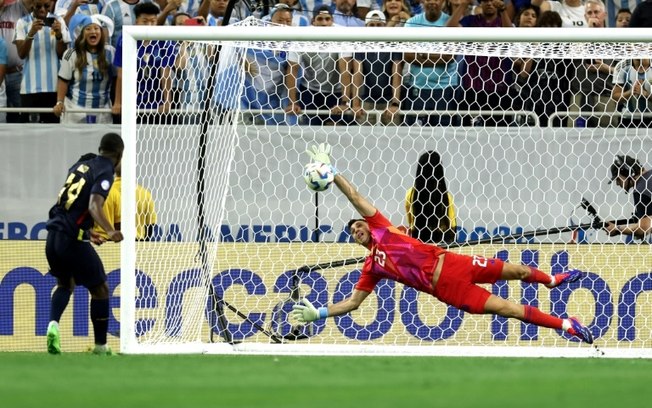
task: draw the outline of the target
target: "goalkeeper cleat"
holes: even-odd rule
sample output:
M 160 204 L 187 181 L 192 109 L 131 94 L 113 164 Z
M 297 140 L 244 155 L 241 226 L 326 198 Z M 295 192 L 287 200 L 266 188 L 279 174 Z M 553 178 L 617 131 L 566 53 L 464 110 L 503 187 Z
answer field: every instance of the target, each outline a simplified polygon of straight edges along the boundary
M 593 344 L 594 339 L 591 330 L 587 327 L 581 324 L 578 319 L 574 317 L 570 317 L 569 319 L 571 326 L 571 330 L 569 330 L 569 333 L 580 338 L 583 341 L 589 344 Z
M 60 335 L 58 327 L 52 324 L 48 327 L 47 334 L 47 349 L 48 353 L 53 354 L 61 354 L 60 339 Z
M 564 273 L 558 274 L 554 276 L 554 283 L 546 286 L 551 288 L 556 287 L 562 284 L 565 284 L 577 281 L 581 278 L 582 274 L 580 270 L 573 269 L 568 271 Z

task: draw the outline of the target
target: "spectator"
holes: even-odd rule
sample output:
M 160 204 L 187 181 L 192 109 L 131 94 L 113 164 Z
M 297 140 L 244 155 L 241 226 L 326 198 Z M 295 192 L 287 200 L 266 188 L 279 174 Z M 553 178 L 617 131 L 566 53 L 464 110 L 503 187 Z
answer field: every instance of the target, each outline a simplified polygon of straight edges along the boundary
M 612 86 L 613 65 L 615 65 L 615 61 L 611 59 L 606 60 L 602 59 L 586 59 L 577 64 L 575 79 L 572 85 L 573 90 L 579 90 L 575 97 L 575 103 L 580 107 L 580 111 L 591 112 L 598 112 L 613 111 L 614 107 L 609 105 Z M 606 27 L 606 12 L 604 3 L 600 0 L 588 0 L 584 3 L 585 11 L 585 19 L 589 28 L 602 28 Z M 595 127 L 599 125 L 600 117 L 590 117 L 589 119 L 581 118 L 576 125 L 582 126 Z M 608 123 L 608 117 L 604 117 L 606 123 Z
M 629 25 L 629 27 L 652 27 L 652 0 L 645 0 L 637 5 L 632 13 Z
M 464 0 L 446 0 L 443 9 L 444 12 L 450 15 L 452 15 L 456 8 L 459 7 Z M 463 17 L 469 15 L 478 14 L 481 10 L 481 6 L 476 6 L 471 1 L 466 4 L 466 9 L 464 12 Z
M 15 37 L 15 27 L 17 22 L 31 10 L 31 3 L 26 0 L 20 0 L 9 3 L 7 0 L 0 0 L 0 37 L 2 37 L 7 47 L 7 65 L 4 80 L 7 106 L 13 108 L 17 108 L 21 106 L 21 87 L 24 64 L 23 60 L 18 55 L 17 49 L 13 44 Z M 17 113 L 7 113 L 6 118 L 8 123 L 15 123 L 23 121 L 24 115 Z
M 531 0 L 531 4 L 540 7 L 541 12 L 548 11 L 554 11 L 558 13 L 562 19 L 562 27 L 587 27 L 587 22 L 585 16 L 585 7 L 581 0 L 564 0 L 560 1 L 548 0 Z
M 458 64 L 454 55 L 420 52 L 418 53 L 406 53 L 403 58 L 409 65 L 409 72 L 410 82 L 407 88 L 406 95 L 401 104 L 401 110 L 426 111 L 457 110 L 459 99 L 457 94 L 459 85 Z M 406 22 L 405 27 L 445 27 L 451 16 L 442 11 L 444 0 L 423 0 L 423 12 L 412 17 Z M 451 123 L 451 117 L 447 115 L 422 115 L 418 116 L 406 115 L 403 122 L 408 125 L 413 125 L 446 126 Z M 397 102 L 391 101 L 390 107 Z M 456 119 L 454 124 L 458 124 Z
M 2 37 L 0 37 L 0 107 L 3 108 L 7 106 L 6 90 L 5 81 L 5 77 L 7 66 L 7 55 L 8 55 L 6 43 Z M 0 123 L 6 123 L 6 112 L 0 112 Z
M 536 26 L 540 11 L 538 7 L 529 5 L 520 9 L 516 15 L 514 21 L 514 27 L 534 27 Z
M 354 8 L 356 5 L 356 0 L 333 0 L 335 6 L 335 10 L 332 14 L 333 18 L 333 25 L 339 26 L 352 27 L 361 27 L 365 25 L 364 21 L 354 14 Z
M 76 40 L 73 48 L 67 49 L 61 61 L 57 91 L 57 102 L 53 109 L 54 114 L 61 118 L 61 123 L 112 123 L 111 113 L 75 113 L 65 112 L 69 109 L 76 109 L 85 108 L 89 109 L 110 108 L 110 94 L 109 89 L 115 73 L 111 63 L 114 59 L 115 49 L 107 43 L 107 39 L 100 20 L 96 17 L 84 16 L 84 21 L 80 23 L 81 31 Z
M 403 27 L 408 19 L 412 17 L 411 7 L 407 2 L 407 0 L 384 0 L 382 8 L 386 18 L 386 27 Z
M 351 72 L 345 72 L 352 55 L 348 54 L 316 52 L 290 52 L 288 57 L 291 75 L 289 75 L 288 88 L 289 104 L 285 112 L 298 114 L 303 109 L 317 110 L 330 109 L 330 116 L 319 115 L 310 117 L 309 122 L 313 125 L 334 124 L 334 121 L 340 120 L 345 113 L 349 120 L 352 115 L 350 108 L 351 96 L 343 93 L 346 87 L 350 88 L 351 78 Z M 328 6 L 322 6 L 313 12 L 313 26 L 328 27 L 333 27 L 333 17 Z M 300 81 L 298 81 L 300 67 L 303 73 Z
M 291 8 L 292 14 L 292 26 L 299 26 L 303 27 L 312 25 L 309 18 L 304 10 L 302 10 L 302 6 L 299 0 L 280 0 L 276 6 L 283 4 Z M 264 20 L 270 20 L 273 10 L 272 8 L 269 15 L 265 16 Z
M 585 9 L 585 19 L 587 22 L 587 26 L 593 28 L 602 28 L 606 27 L 606 12 L 604 3 L 600 0 L 587 0 L 584 5 Z
M 243 97 L 243 103 L 247 109 L 256 110 L 281 110 L 282 106 L 289 104 L 287 96 L 289 69 L 288 55 L 287 51 L 255 48 L 248 48 L 246 56 L 248 63 L 248 74 L 245 78 L 245 93 Z M 271 24 L 279 26 L 291 26 L 293 19 L 293 11 L 287 4 L 279 3 L 271 10 Z M 271 125 L 291 125 L 296 124 L 296 115 L 263 113 L 259 115 L 254 112 L 256 122 Z
M 527 84 L 529 75 L 532 68 L 533 60 L 530 58 L 517 58 L 513 60 L 513 67 L 516 79 L 509 91 L 513 101 L 513 108 L 516 110 L 521 110 L 525 108 L 525 100 L 530 97 L 529 89 L 522 89 Z M 517 27 L 527 28 L 536 27 L 539 16 L 539 8 L 535 6 L 529 5 L 520 9 L 516 15 L 514 21 L 514 26 Z M 521 116 L 517 116 L 517 123 L 520 125 L 532 123 L 527 122 L 525 117 Z
M 541 11 L 536 25 L 537 27 L 548 28 L 559 28 L 563 26 L 563 20 L 561 16 L 557 11 L 551 11 Z
M 157 19 L 157 25 L 174 25 L 173 18 L 180 13 L 184 13 L 191 18 L 193 17 L 200 16 L 205 19 L 208 13 L 210 6 L 210 0 L 161 0 L 165 3 Z M 175 24 L 178 25 L 183 25 L 183 21 L 181 24 Z
M 174 79 L 172 84 L 174 93 L 173 109 L 180 109 L 184 111 L 182 119 L 183 123 L 199 123 L 201 112 L 209 106 L 207 100 L 208 77 L 215 52 L 215 46 L 202 42 L 182 41 L 179 46 L 179 51 L 174 63 Z M 174 20 L 176 25 L 197 26 L 206 26 L 206 21 L 201 15 L 190 19 L 186 13 L 178 13 Z
M 548 126 L 550 116 L 557 111 L 568 111 L 572 92 L 570 86 L 573 71 L 572 61 L 568 60 L 548 58 L 526 60 L 523 69 L 519 74 L 519 83 L 523 83 L 520 94 L 525 110 L 533 111 L 539 116 L 540 126 L 544 127 Z M 561 18 L 557 12 L 547 11 L 541 13 L 536 27 L 561 27 Z
M 174 44 L 166 41 L 147 41 L 138 42 L 138 83 L 137 105 L 139 109 L 156 110 L 160 113 L 168 113 L 171 108 L 172 100 L 172 67 L 174 63 L 176 52 Z M 159 8 L 154 3 L 144 2 L 138 4 L 134 9 L 136 25 L 144 25 L 151 26 L 156 25 Z M 114 59 L 117 75 L 115 98 L 112 111 L 115 116 L 121 113 L 122 88 L 122 37 L 120 36 Z M 142 122 L 153 122 L 157 114 L 144 113 L 137 119 Z
M 632 14 L 632 12 L 627 8 L 623 8 L 619 9 L 616 15 L 615 24 L 616 22 L 616 28 L 625 28 L 630 26 L 630 22 Z
M 173 26 L 183 26 L 187 20 L 193 18 L 188 13 L 182 12 L 176 12 L 172 17 L 170 24 Z
M 113 34 L 114 28 L 114 22 L 108 17 L 104 15 L 100 14 L 93 14 L 92 16 L 101 26 L 106 43 L 110 46 L 110 40 Z M 76 38 L 81 32 L 81 23 L 87 21 L 86 17 L 90 17 L 88 15 L 80 13 L 76 13 L 70 20 L 68 27 L 71 39 L 71 44 L 74 44 Z
M 122 34 L 122 27 L 125 25 L 134 25 L 137 17 L 135 13 L 135 7 L 142 3 L 147 3 L 154 4 L 158 8 L 156 4 L 152 3 L 152 0 L 138 0 L 134 2 L 133 0 L 108 0 L 106 4 L 102 9 L 102 14 L 105 15 L 114 21 L 114 32 L 111 38 L 111 44 L 117 49 L 117 43 Z M 153 23 L 156 24 L 156 19 Z
M 209 26 L 222 26 L 222 20 L 226 11 L 226 8 L 228 4 L 228 0 L 209 0 L 209 12 L 207 16 L 207 22 Z M 238 19 L 232 16 L 229 20 L 229 24 L 231 24 L 238 21 Z
M 464 60 L 466 65 L 465 71 L 462 75 L 462 83 L 465 94 L 465 107 L 469 110 L 482 110 L 487 111 L 512 109 L 511 100 L 508 94 L 508 89 L 512 84 L 512 61 L 508 58 L 488 56 L 465 56 Z M 448 27 L 511 27 L 512 23 L 507 13 L 505 3 L 501 0 L 481 0 L 482 14 L 463 16 L 471 0 L 467 0 L 458 6 L 447 23 Z M 480 116 L 473 121 L 475 125 L 491 124 L 496 125 L 504 125 L 509 122 L 504 118 L 498 120 L 496 116 Z
M 619 105 L 619 109 L 622 113 L 620 126 L 625 127 L 650 127 L 652 120 L 651 116 L 643 116 L 643 114 L 652 114 L 652 90 L 650 85 L 652 82 L 652 70 L 650 59 L 629 59 L 624 60 L 617 64 L 614 70 L 612 97 Z
M 382 52 L 361 52 L 354 54 L 357 70 L 353 72 L 353 79 L 354 95 L 351 106 L 354 112 L 373 110 L 382 110 L 381 122 L 386 125 L 391 123 L 398 124 L 398 114 L 401 85 L 402 55 L 398 53 Z M 372 10 L 366 16 L 365 22 L 367 27 L 386 27 L 386 15 L 378 10 Z M 363 114 L 358 114 L 357 118 L 362 118 Z
M 56 89 L 57 83 L 57 76 L 60 60 L 71 39 L 63 19 L 48 12 L 51 5 L 50 0 L 34 0 L 31 14 L 27 15 L 17 21 L 15 43 L 19 57 L 25 60 L 25 66 L 23 78 L 21 85 L 21 103 L 23 107 L 51 108 L 57 101 Z M 33 114 L 32 122 L 56 123 L 60 120 L 52 113 Z
M 97 14 L 100 14 L 105 4 L 105 0 L 57 0 L 55 4 L 54 13 L 55 14 L 62 17 L 69 28 L 71 27 L 70 20 L 74 15 L 79 14 L 90 16 Z

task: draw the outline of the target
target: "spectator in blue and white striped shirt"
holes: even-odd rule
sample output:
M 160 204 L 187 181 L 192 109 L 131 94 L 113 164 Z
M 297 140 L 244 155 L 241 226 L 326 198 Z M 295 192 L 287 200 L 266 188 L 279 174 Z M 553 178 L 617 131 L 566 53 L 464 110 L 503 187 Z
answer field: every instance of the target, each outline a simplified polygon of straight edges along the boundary
M 71 39 L 66 25 L 62 18 L 49 13 L 52 4 L 50 0 L 34 0 L 31 13 L 18 20 L 16 24 L 14 44 L 17 48 L 18 56 L 24 60 L 24 68 L 21 86 L 21 99 L 23 107 L 51 108 L 56 102 L 56 89 L 59 60 Z M 56 123 L 60 120 L 52 113 L 44 114 L 33 114 L 32 122 Z
M 115 70 L 112 65 L 115 49 L 106 43 L 105 32 L 102 27 L 102 22 L 96 17 L 85 16 L 80 24 L 81 32 L 77 37 L 74 44 L 74 48 L 69 49 L 64 53 L 59 71 L 57 94 L 57 103 L 53 108 L 54 115 L 61 117 L 61 123 L 112 123 L 113 119 L 111 113 L 70 113 L 66 110 L 76 108 L 90 108 L 94 109 L 110 107 L 110 86 L 115 75 Z
M 70 26 L 70 19 L 76 14 L 81 14 L 89 16 L 100 14 L 105 4 L 105 0 L 56 0 L 54 13 L 62 17 L 68 26 Z
M 122 27 L 125 25 L 135 25 L 136 17 L 134 9 L 139 3 L 153 3 L 152 0 L 127 1 L 125 0 L 108 0 L 102 10 L 102 14 L 110 18 L 114 21 L 114 30 L 113 35 L 111 38 L 111 45 L 116 47 L 118 39 L 122 34 Z

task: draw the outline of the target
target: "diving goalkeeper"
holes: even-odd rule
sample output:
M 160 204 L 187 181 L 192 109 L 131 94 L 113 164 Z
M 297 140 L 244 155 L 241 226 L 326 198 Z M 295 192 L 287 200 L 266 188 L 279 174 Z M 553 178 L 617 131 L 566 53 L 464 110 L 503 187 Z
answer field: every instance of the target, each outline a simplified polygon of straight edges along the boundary
M 473 314 L 494 314 L 508 318 L 514 318 L 543 327 L 563 330 L 589 344 L 593 344 L 593 336 L 589 328 L 583 325 L 574 317 L 563 319 L 549 315 L 532 306 L 518 304 L 494 295 L 476 284 L 483 283 L 492 284 L 499 280 L 521 280 L 525 282 L 540 283 L 550 288 L 580 279 L 582 272 L 572 270 L 552 276 L 534 268 L 479 256 L 467 256 L 448 251 L 434 245 L 427 244 L 406 235 L 393 226 L 384 215 L 362 196 L 346 178 L 334 170 L 335 175 L 334 182 L 337 187 L 348 199 L 363 219 L 350 219 L 348 226 L 355 241 L 371 251 L 365 261 L 361 275 L 350 297 L 339 302 L 317 309 L 305 298 L 293 307 L 292 316 L 302 323 L 309 322 L 328 317 L 342 315 L 357 309 L 381 279 L 390 279 L 432 295 L 442 302 Z M 330 146 L 322 144 L 307 151 L 314 161 L 330 164 Z

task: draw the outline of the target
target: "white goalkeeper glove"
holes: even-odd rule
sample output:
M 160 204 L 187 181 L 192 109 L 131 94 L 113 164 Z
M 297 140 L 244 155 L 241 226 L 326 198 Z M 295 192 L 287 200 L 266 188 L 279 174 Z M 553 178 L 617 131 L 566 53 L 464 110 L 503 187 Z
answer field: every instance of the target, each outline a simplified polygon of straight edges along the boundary
M 293 305 L 292 309 L 292 317 L 301 323 L 306 323 L 314 321 L 320 319 L 328 317 L 328 312 L 327 307 L 321 307 L 318 309 L 313 306 L 312 303 L 305 298 L 301 299 L 303 304 L 297 304 Z
M 331 146 L 322 142 L 319 146 L 315 145 L 312 146 L 311 151 L 310 149 L 306 151 L 313 161 L 331 165 L 331 160 L 329 156 L 331 150 Z

